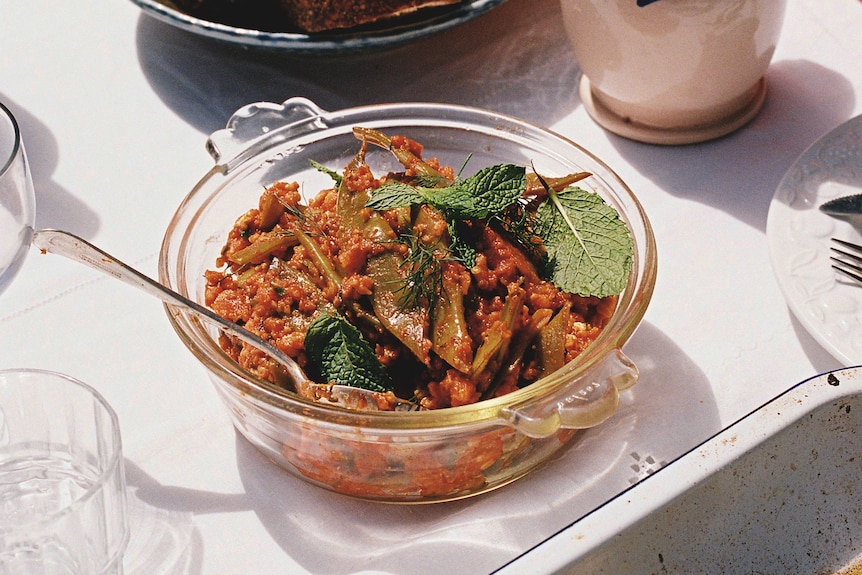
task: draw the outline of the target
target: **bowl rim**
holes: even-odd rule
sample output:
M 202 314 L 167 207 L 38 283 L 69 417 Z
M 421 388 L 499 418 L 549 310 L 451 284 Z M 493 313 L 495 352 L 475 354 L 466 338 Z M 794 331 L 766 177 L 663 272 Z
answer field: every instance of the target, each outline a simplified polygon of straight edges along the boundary
M 587 376 L 604 357 L 623 346 L 640 324 L 653 293 L 657 274 L 656 242 L 651 225 L 641 203 L 623 180 L 606 164 L 591 152 L 563 135 L 516 117 L 470 106 L 422 102 L 375 104 L 346 108 L 332 112 L 323 111 L 308 100 L 294 98 L 283 102 L 281 108 L 308 104 L 313 107 L 311 117 L 298 122 L 313 126 L 308 133 L 320 139 L 337 135 L 336 130 L 354 126 L 363 118 L 376 118 L 377 123 L 448 119 L 466 130 L 475 127 L 525 136 L 549 138 L 582 155 L 578 160 L 592 163 L 593 175 L 606 183 L 616 200 L 624 204 L 624 210 L 618 208 L 632 235 L 635 247 L 628 284 L 620 295 L 611 320 L 598 337 L 577 359 L 526 387 L 505 395 L 468 405 L 408 413 L 358 411 L 311 402 L 248 373 L 231 360 L 207 333 L 204 324 L 183 310 L 164 304 L 170 323 L 184 344 L 214 376 L 239 393 L 254 397 L 259 403 L 283 415 L 285 411 L 325 423 L 385 431 L 423 430 L 481 425 L 491 422 L 507 425 L 505 412 L 535 403 L 575 379 Z M 232 137 L 236 121 L 258 109 L 272 109 L 280 106 L 270 103 L 257 103 L 241 108 L 229 121 L 226 129 L 213 133 L 206 144 L 217 163 L 192 189 L 179 205 L 166 230 L 159 255 L 159 280 L 189 297 L 182 286 L 174 285 L 173 276 L 181 277 L 185 271 L 185 261 L 172 261 L 172 250 L 185 248 L 190 230 L 185 225 L 192 210 L 218 197 L 220 186 L 204 197 L 213 181 L 302 135 L 278 133 L 292 126 L 267 127 L 263 138 L 251 142 L 239 162 L 231 166 L 220 164 L 212 142 L 219 137 Z

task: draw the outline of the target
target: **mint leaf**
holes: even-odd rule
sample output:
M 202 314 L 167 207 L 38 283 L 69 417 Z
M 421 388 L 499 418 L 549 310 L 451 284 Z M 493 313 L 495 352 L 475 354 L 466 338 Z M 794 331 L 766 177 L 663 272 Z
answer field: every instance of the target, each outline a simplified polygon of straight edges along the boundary
M 337 187 L 341 185 L 342 176 L 338 172 L 327 167 L 314 160 L 310 160 L 311 165 L 318 171 L 328 175 L 333 179 Z
M 483 219 L 502 212 L 522 196 L 526 188 L 526 171 L 524 167 L 510 164 L 501 164 L 484 168 L 472 176 L 462 181 L 457 187 L 459 192 L 470 197 L 471 201 L 462 203 L 462 207 L 454 207 L 456 215 L 464 219 Z
M 321 313 L 308 327 L 305 338 L 305 349 L 310 361 L 319 371 L 324 381 L 381 392 L 394 390 L 394 385 L 388 373 L 378 359 L 372 347 L 358 329 L 341 316 Z
M 422 190 L 427 202 L 452 217 L 460 219 L 484 219 L 502 212 L 522 196 L 526 187 L 525 168 L 509 164 L 501 164 L 484 168 L 475 174 L 466 179 L 444 188 Z
M 470 192 L 457 183 L 453 185 L 442 188 L 424 190 L 423 196 L 426 202 L 440 211 L 462 219 L 470 219 L 474 210 L 474 199 Z
M 449 219 L 447 223 L 448 230 L 451 238 L 450 251 L 455 259 L 463 264 L 469 271 L 476 263 L 476 248 L 464 239 L 465 232 L 462 231 L 463 223 L 458 220 Z
M 380 186 L 366 203 L 366 207 L 378 210 L 382 210 L 424 203 L 429 204 L 442 211 L 451 217 L 459 219 L 483 219 L 502 212 L 522 196 L 526 187 L 525 168 L 509 164 L 501 164 L 484 168 L 468 178 L 443 187 L 432 187 L 414 186 L 400 182 L 390 182 Z
M 537 233 L 543 240 L 548 258 L 546 271 L 554 284 L 563 291 L 583 296 L 604 297 L 620 293 L 625 287 L 632 264 L 633 242 L 626 226 L 615 209 L 604 202 L 599 195 L 576 187 L 570 187 L 558 193 L 549 188 L 549 198 L 538 207 L 537 214 Z
M 384 184 L 374 191 L 370 199 L 365 203 L 366 207 L 377 210 L 386 210 L 418 204 L 425 203 L 425 197 L 421 192 L 422 188 L 417 187 L 398 181 Z

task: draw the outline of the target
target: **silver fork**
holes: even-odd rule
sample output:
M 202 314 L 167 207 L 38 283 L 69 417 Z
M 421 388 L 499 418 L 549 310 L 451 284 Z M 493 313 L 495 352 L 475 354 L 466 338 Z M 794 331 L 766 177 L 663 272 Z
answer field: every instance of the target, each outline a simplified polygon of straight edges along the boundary
M 833 262 L 832 268 L 861 283 L 862 283 L 862 246 L 848 241 L 832 238 L 832 241 L 845 249 L 832 246 L 830 250 L 839 256 L 830 256 L 830 260 Z

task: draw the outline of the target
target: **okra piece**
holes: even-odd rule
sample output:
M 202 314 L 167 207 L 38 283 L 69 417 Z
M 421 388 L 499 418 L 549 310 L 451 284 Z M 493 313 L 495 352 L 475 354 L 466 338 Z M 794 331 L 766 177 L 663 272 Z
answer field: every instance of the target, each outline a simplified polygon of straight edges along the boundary
M 262 234 L 260 238 L 248 246 L 237 251 L 230 255 L 228 259 L 232 263 L 240 265 L 255 265 L 263 262 L 270 258 L 273 252 L 280 251 L 299 243 L 295 234 L 282 232 L 273 234 Z
M 437 260 L 436 264 L 441 266 L 440 294 L 433 301 L 431 315 L 431 336 L 432 350 L 452 367 L 465 374 L 471 374 L 473 357 L 472 346 L 472 339 L 469 334 L 466 320 L 461 287 L 456 277 L 458 264 L 454 262 Z M 419 207 L 414 225 L 418 229 L 434 229 L 436 212 L 430 206 L 424 205 Z M 444 232 L 444 237 L 437 237 L 428 247 L 434 253 L 448 253 L 449 235 Z
M 570 314 L 570 309 L 567 305 L 557 313 L 539 333 L 539 360 L 543 374 L 547 375 L 562 367 L 565 362 L 565 346 Z
M 512 337 L 514 326 L 517 320 L 525 298 L 525 292 L 521 287 L 513 285 L 509 287 L 509 292 L 503 304 L 500 319 L 490 331 L 476 352 L 472 366 L 472 378 L 475 379 L 492 364 L 493 359 L 499 360 L 504 357 Z
M 333 263 L 316 242 L 304 232 L 297 229 L 295 233 L 298 243 L 304 247 L 312 261 L 324 277 L 332 284 L 340 288 L 341 283 L 343 279 L 342 274 L 337 271 Z
M 393 147 L 391 141 L 390 137 L 377 130 L 361 127 L 354 127 L 353 131 L 355 136 L 362 141 L 371 143 L 377 146 L 390 151 L 405 168 L 412 168 L 418 175 L 436 178 L 443 178 L 442 174 L 407 149 Z
M 370 298 L 374 313 L 382 326 L 403 343 L 421 361 L 426 364 L 430 362 L 429 352 L 431 344 L 427 336 L 429 320 L 427 311 L 418 307 L 405 308 L 401 304 L 401 299 L 397 292 L 403 280 L 401 273 L 403 258 L 395 252 L 387 251 L 369 258 L 365 271 L 374 282 L 374 288 Z M 370 196 L 370 189 L 355 192 L 348 190 L 347 183 L 351 171 L 356 170 L 365 165 L 365 145 L 348 165 L 338 193 L 337 210 L 344 226 L 360 229 L 364 237 L 377 241 L 390 241 L 395 239 L 395 234 L 391 227 L 381 214 L 364 206 Z
M 529 322 L 520 330 L 513 337 L 501 366 L 492 383 L 482 394 L 482 399 L 486 399 L 494 396 L 498 390 L 515 384 L 520 376 L 523 365 L 524 356 L 528 348 L 538 337 L 542 329 L 546 327 L 553 313 L 550 309 L 540 309 L 531 317 Z
M 558 192 L 575 183 L 591 176 L 591 172 L 577 172 L 562 177 L 552 178 L 548 178 L 542 177 L 533 172 L 529 172 L 525 175 L 527 181 L 525 195 L 529 196 L 546 193 L 545 184 L 551 189 Z
M 261 230 L 270 230 L 274 227 L 286 210 L 285 206 L 281 202 L 275 193 L 270 189 L 266 189 L 262 195 L 259 204 L 259 224 Z
M 429 352 L 431 343 L 427 336 L 429 322 L 427 309 L 419 306 L 404 308 L 397 290 L 403 280 L 400 272 L 401 258 L 393 252 L 385 252 L 369 259 L 366 266 L 368 275 L 374 280 L 374 287 L 371 297 L 372 304 L 375 314 L 385 328 L 410 349 L 419 360 L 426 364 L 430 362 Z
M 448 262 L 443 264 L 444 268 L 440 296 L 436 298 L 432 311 L 432 322 L 431 339 L 433 351 L 451 366 L 461 372 L 469 375 L 472 370 L 472 340 L 468 332 L 463 301 L 463 295 L 460 285 L 447 274 L 445 268 Z
M 360 229 L 365 237 L 378 241 L 387 241 L 395 238 L 395 233 L 380 213 L 366 208 L 366 204 L 371 196 L 371 190 L 367 189 L 354 192 L 348 189 L 348 181 L 351 172 L 365 166 L 365 146 L 360 150 L 348 165 L 338 191 L 336 212 L 341 219 L 343 225 L 347 228 Z

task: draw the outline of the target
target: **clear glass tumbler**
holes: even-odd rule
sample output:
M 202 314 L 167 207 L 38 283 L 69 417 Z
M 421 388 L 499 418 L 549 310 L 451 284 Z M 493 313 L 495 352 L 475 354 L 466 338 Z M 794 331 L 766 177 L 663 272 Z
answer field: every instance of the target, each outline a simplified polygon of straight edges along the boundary
M 128 539 L 127 507 L 120 431 L 116 414 L 100 394 L 82 382 L 55 372 L 24 369 L 0 371 L 0 575 L 122 575 L 122 558 Z
M 33 184 L 19 127 L 13 114 L 0 102 L 0 294 L 6 288 L 17 272 L 28 250 L 35 223 L 35 201 Z

